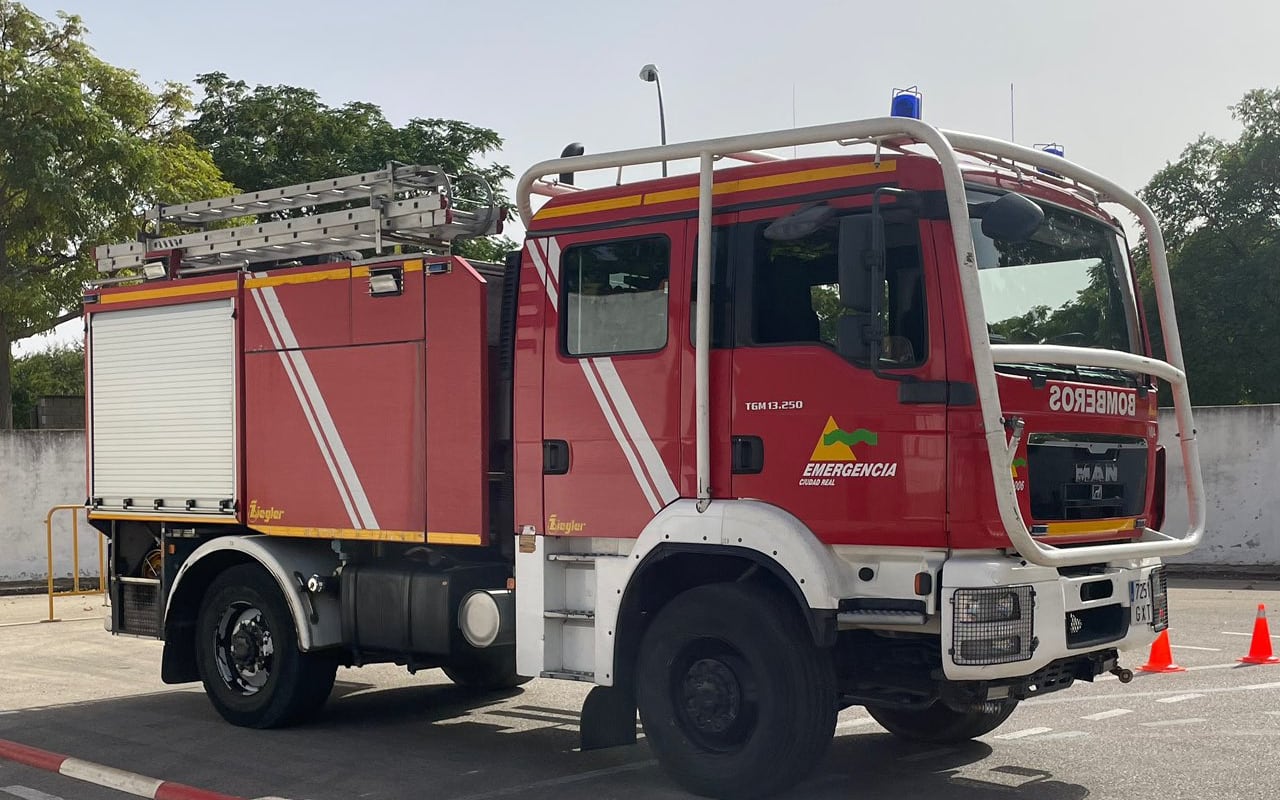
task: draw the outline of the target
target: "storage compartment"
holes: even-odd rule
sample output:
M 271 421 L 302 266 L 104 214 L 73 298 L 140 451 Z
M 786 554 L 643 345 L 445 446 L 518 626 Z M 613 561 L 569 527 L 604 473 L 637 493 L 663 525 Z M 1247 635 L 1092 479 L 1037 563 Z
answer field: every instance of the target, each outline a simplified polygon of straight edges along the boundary
M 157 579 L 134 578 L 122 577 L 113 579 L 116 586 L 114 606 L 118 615 L 116 628 L 116 632 L 133 635 L 161 637 L 161 582 Z

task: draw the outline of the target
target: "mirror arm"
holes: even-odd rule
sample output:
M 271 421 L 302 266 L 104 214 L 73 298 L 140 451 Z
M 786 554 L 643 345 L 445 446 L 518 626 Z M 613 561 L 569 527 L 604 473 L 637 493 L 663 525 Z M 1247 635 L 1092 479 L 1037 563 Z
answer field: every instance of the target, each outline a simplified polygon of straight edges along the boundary
M 883 294 L 883 283 L 885 279 L 886 247 L 884 239 L 883 218 L 880 204 L 882 194 L 888 194 L 898 198 L 895 206 L 909 199 L 914 199 L 917 206 L 919 202 L 919 193 L 895 187 L 879 187 L 873 192 L 871 208 L 871 241 L 870 256 L 872 289 L 870 314 L 875 321 L 876 326 L 880 327 L 881 302 Z M 918 380 L 915 376 L 883 372 L 879 364 L 884 332 L 880 330 L 870 343 L 869 366 L 876 378 L 904 383 L 911 383 Z

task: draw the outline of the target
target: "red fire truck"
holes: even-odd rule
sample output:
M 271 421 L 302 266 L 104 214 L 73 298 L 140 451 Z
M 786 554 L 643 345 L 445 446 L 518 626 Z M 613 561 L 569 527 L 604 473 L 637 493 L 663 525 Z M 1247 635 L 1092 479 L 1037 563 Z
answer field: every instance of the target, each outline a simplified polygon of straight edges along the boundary
M 526 241 L 504 264 L 472 263 L 449 252 L 450 241 L 497 232 L 505 212 L 435 168 L 394 164 L 369 174 L 156 209 L 141 240 L 99 248 L 103 279 L 85 293 L 88 365 L 88 516 L 110 543 L 111 630 L 164 639 L 163 680 L 202 681 L 215 710 L 236 726 L 273 727 L 303 720 L 326 702 L 338 667 L 385 662 L 442 670 L 463 686 L 499 690 L 536 676 L 594 683 L 583 710 L 583 748 L 634 742 L 637 715 L 662 766 L 690 791 L 725 798 L 769 795 L 800 780 L 823 758 L 841 708 L 863 706 L 887 730 L 906 739 L 951 743 L 999 727 L 1020 701 L 1110 672 L 1128 680 L 1119 652 L 1144 648 L 1169 622 L 1162 557 L 1192 551 L 1204 532 L 1204 496 L 1161 233 L 1149 209 L 1128 191 L 1052 152 L 934 128 L 913 114 L 602 154 L 571 148 L 523 174 L 516 194 Z M 1163 534 L 1165 453 L 1157 444 L 1157 379 L 1171 384 L 1190 503 L 1188 532 Z M 1125 207 L 1145 226 L 1167 363 L 1154 359 L 1122 225 L 1102 204 Z M 628 167 L 693 159 L 696 173 L 623 183 Z M 766 151 L 818 143 L 862 145 L 834 155 L 781 159 Z M 619 185 L 583 190 L 575 174 L 617 169 Z

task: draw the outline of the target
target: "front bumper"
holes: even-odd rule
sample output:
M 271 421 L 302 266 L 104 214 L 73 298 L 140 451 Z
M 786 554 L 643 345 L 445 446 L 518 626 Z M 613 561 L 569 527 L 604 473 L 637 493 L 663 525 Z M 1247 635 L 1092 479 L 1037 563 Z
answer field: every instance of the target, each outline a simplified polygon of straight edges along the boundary
M 942 571 L 942 655 L 945 678 L 954 681 L 977 681 L 1028 676 L 1060 660 L 1106 650 L 1134 650 L 1149 646 L 1156 634 L 1156 623 L 1165 624 L 1168 616 L 1151 622 L 1133 623 L 1131 585 L 1150 585 L 1150 577 L 1161 565 L 1157 559 L 1101 565 L 1093 568 L 1064 571 L 1032 565 L 1015 558 L 1003 558 L 987 553 L 949 558 Z M 986 592 L 1005 587 L 1019 589 L 1022 614 L 1016 625 L 992 625 L 990 632 L 1003 645 L 1011 645 L 1014 636 L 1020 644 L 1019 652 L 990 659 L 1009 658 L 1001 663 L 982 663 L 972 642 L 973 629 L 957 623 L 957 591 L 966 589 Z M 965 592 L 960 598 L 962 611 L 977 607 Z

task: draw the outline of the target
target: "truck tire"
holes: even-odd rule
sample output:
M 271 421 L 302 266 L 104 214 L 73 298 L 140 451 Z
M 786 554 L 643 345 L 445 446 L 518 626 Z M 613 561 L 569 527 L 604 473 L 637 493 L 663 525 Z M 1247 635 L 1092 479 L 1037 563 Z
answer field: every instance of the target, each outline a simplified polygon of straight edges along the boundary
M 942 744 L 954 744 L 981 736 L 994 730 L 1006 721 L 1019 704 L 1016 698 L 1004 701 L 983 704 L 966 711 L 957 711 L 939 701 L 924 709 L 899 709 L 867 706 L 867 711 L 874 720 L 891 733 L 901 738 L 915 742 Z
M 637 705 L 648 741 L 666 771 L 686 789 L 705 796 L 723 798 L 758 798 L 782 791 L 805 777 L 820 762 L 833 738 L 838 704 L 831 654 L 813 644 L 807 625 L 788 598 L 745 584 L 725 583 L 693 588 L 677 596 L 659 612 L 642 639 L 637 670 Z
M 332 691 L 338 660 L 328 653 L 303 653 L 298 648 L 296 627 L 275 580 L 259 566 L 247 564 L 229 568 L 215 578 L 203 598 L 198 615 L 196 635 L 197 666 L 208 697 L 221 716 L 236 726 L 255 728 L 282 727 L 299 721 L 320 709 Z
M 442 667 L 443 672 L 452 682 L 461 687 L 482 692 L 509 690 L 528 682 L 531 678 L 518 675 L 516 671 L 515 658 L 515 649 L 511 647 L 501 647 L 483 650 L 474 650 L 460 659 Z

